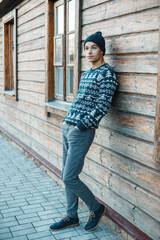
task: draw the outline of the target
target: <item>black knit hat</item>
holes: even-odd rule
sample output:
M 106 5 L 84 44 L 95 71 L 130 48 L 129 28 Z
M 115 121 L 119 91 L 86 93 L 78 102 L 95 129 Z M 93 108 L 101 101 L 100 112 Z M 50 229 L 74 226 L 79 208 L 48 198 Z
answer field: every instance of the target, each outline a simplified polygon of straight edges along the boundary
M 84 48 L 86 43 L 86 42 L 90 41 L 96 43 L 103 53 L 103 57 L 105 54 L 105 40 L 102 35 L 102 32 L 99 31 L 87 37 L 85 41 L 84 42 Z

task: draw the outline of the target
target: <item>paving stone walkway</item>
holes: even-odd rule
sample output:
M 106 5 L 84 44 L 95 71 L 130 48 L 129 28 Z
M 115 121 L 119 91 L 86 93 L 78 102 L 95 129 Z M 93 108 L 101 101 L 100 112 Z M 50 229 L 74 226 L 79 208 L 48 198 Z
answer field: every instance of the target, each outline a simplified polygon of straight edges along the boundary
M 75 228 L 70 228 L 56 232 L 49 231 L 49 226 L 65 215 L 65 207 L 66 203 L 64 190 L 54 182 L 51 178 L 15 147 L 10 143 L 0 134 L 0 240 L 31 240 L 35 239 L 42 240 L 59 240 L 63 239 L 68 240 L 98 239 L 105 240 L 119 240 L 120 238 L 116 236 L 101 222 L 96 230 L 88 233 L 84 230 L 84 226 L 88 219 L 89 212 L 82 206 L 79 206 L 79 216 L 81 224 Z

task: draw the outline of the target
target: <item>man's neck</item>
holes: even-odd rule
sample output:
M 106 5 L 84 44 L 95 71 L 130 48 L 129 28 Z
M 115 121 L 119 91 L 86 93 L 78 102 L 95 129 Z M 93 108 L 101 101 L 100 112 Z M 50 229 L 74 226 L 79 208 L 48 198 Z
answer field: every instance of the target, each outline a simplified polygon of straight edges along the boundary
M 105 64 L 104 60 L 103 59 L 102 61 L 100 61 L 92 63 L 92 69 L 98 68 L 99 67 L 104 64 Z

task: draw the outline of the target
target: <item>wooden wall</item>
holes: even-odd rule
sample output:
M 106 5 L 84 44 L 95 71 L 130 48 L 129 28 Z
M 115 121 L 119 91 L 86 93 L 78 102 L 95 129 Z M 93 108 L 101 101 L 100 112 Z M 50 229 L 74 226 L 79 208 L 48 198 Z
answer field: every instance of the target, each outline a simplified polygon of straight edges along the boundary
M 83 1 L 82 22 L 82 40 L 99 29 L 105 37 L 106 43 L 106 50 L 105 61 L 115 68 L 119 82 L 119 88 L 114 99 L 113 106 L 108 113 L 102 120 L 96 135 L 95 140 L 88 155 L 84 172 L 87 176 L 87 180 L 105 202 L 144 232 L 154 239 L 159 239 L 160 233 L 160 196 L 160 165 L 154 160 L 154 137 L 156 104 L 158 60 L 159 28 L 159 18 L 160 14 L 159 1 L 144 0 L 138 1 L 121 0 L 115 1 L 92 0 L 90 1 Z M 82 72 L 87 69 L 88 65 L 83 52 L 82 53 Z
M 160 12 L 158 0 L 88 0 L 84 0 L 82 6 L 82 42 L 88 35 L 100 30 L 106 38 L 106 50 L 105 61 L 114 67 L 119 81 L 119 88 L 114 99 L 112 106 L 108 113 L 102 120 L 96 134 L 94 141 L 87 155 L 83 172 L 81 177 L 100 199 L 152 238 L 157 240 L 160 235 L 159 225 L 160 219 L 160 198 L 159 173 L 160 167 L 153 157 L 157 82 L 157 73 L 159 34 L 159 16 Z M 60 169 L 62 164 L 62 137 L 61 133 L 62 121 L 67 112 L 57 112 L 57 115 L 46 116 L 44 104 L 45 98 L 45 0 L 26 0 L 19 5 L 18 16 L 18 102 L 4 96 L 3 51 L 3 19 L 0 20 L 0 125 L 18 138 L 54 165 Z M 90 67 L 82 51 L 81 73 Z

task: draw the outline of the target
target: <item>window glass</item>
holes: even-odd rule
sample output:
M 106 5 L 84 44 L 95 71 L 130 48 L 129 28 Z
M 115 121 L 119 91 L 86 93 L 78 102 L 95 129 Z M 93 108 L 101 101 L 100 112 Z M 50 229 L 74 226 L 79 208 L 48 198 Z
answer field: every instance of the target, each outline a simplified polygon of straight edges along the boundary
M 74 42 L 75 38 L 75 34 L 73 33 L 74 34 L 69 34 L 68 39 L 68 63 L 75 61 L 74 60 L 74 47 L 75 43 Z
M 70 67 L 66 70 L 68 70 L 67 73 L 68 77 L 67 75 L 68 79 L 68 95 L 71 93 L 73 93 L 73 76 L 74 68 L 72 67 Z
M 55 38 L 55 63 L 62 63 L 62 39 L 61 38 L 57 38 L 56 40 Z
M 56 94 L 64 95 L 63 94 L 63 67 L 58 67 L 54 68 L 56 69 Z
M 63 34 L 64 32 L 64 5 L 61 5 L 57 7 L 56 10 L 56 32 L 57 36 L 59 34 Z
M 68 10 L 69 14 L 68 15 L 69 17 L 68 26 L 68 30 L 69 32 L 75 30 L 75 0 L 73 0 L 69 2 L 68 8 L 69 12 Z

